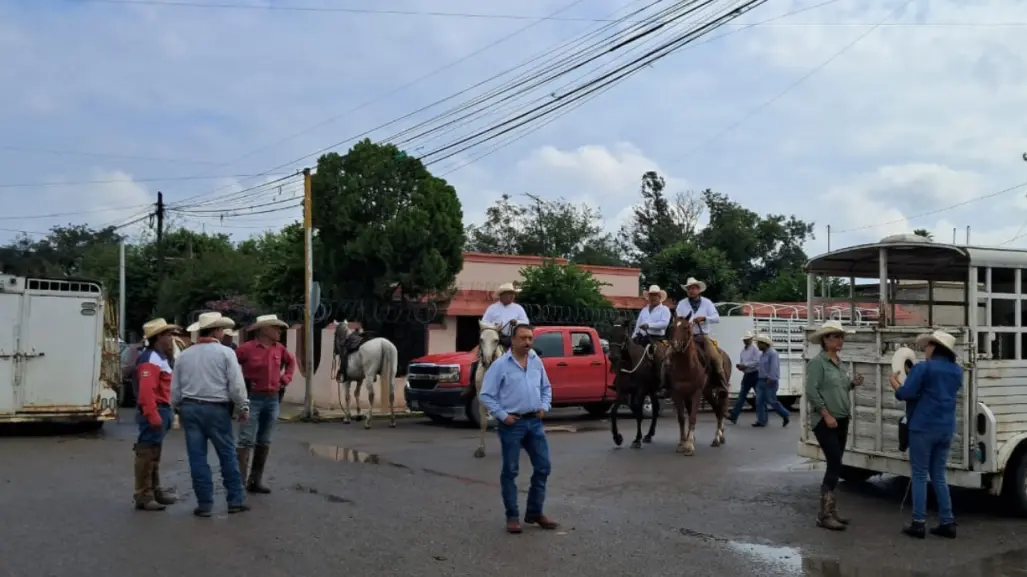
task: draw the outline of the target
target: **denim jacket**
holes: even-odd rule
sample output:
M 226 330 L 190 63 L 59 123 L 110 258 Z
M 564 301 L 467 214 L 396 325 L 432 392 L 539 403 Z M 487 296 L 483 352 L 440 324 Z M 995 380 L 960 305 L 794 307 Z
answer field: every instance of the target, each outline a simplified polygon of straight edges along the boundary
M 955 414 L 958 394 L 963 384 L 963 369 L 961 365 L 947 360 L 936 360 L 932 359 L 915 365 L 909 373 L 903 385 L 895 393 L 896 398 L 907 403 L 907 419 L 909 431 L 954 435 L 956 427 L 956 419 Z

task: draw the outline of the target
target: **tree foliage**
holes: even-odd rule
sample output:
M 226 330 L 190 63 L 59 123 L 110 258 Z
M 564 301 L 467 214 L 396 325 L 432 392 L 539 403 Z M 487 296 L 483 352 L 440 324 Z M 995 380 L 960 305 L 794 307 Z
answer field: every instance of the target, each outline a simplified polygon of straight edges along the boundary
M 918 228 L 913 231 L 913 235 L 919 236 L 925 238 L 929 240 L 933 240 L 933 233 L 932 233 L 926 229 Z
M 602 293 L 602 288 L 607 285 L 595 278 L 591 272 L 583 269 L 573 263 L 563 264 L 556 261 L 547 259 L 541 265 L 524 268 L 520 271 L 523 279 L 520 286 L 521 292 L 518 297 L 518 301 L 524 304 L 593 309 L 611 309 L 612 305 Z

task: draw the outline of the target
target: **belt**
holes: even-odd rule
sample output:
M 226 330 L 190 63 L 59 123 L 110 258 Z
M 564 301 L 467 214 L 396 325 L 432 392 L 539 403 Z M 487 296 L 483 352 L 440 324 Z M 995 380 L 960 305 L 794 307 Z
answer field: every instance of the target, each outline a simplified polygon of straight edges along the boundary
M 157 407 L 160 408 L 170 408 L 170 404 L 161 402 L 162 403 L 157 403 Z
M 535 419 L 539 417 L 537 410 L 532 412 L 520 413 L 508 413 L 511 415 L 520 419 Z
M 212 401 L 190 398 L 184 398 L 181 403 L 190 404 L 206 405 L 221 406 L 228 406 L 232 403 L 229 401 Z

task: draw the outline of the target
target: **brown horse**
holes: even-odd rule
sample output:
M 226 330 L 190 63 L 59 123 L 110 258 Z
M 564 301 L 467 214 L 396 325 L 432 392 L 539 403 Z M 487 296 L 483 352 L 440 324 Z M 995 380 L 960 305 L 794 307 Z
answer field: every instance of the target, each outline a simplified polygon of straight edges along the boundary
M 617 425 L 617 416 L 620 405 L 625 404 L 630 408 L 636 421 L 636 437 L 631 447 L 639 450 L 643 443 L 651 443 L 654 436 L 659 415 L 657 394 L 660 386 L 659 374 L 652 346 L 636 344 L 625 327 L 618 325 L 614 327 L 610 342 L 610 360 L 614 376 L 612 388 L 616 395 L 610 415 L 613 440 L 618 447 L 623 443 L 623 436 L 619 433 Z M 647 396 L 651 399 L 653 406 L 650 429 L 643 439 L 642 426 L 644 401 Z
M 717 431 L 711 446 L 718 447 L 726 443 L 724 431 L 724 422 L 727 412 L 727 384 L 718 382 L 707 357 L 693 336 L 692 324 L 688 318 L 677 317 L 671 327 L 671 346 L 664 369 L 666 382 L 676 409 L 679 427 L 679 443 L 676 451 L 687 456 L 694 455 L 695 449 L 694 435 L 701 399 L 705 399 L 715 412 L 717 419 Z M 731 375 L 731 359 L 723 349 L 719 349 L 723 364 L 723 375 Z M 688 413 L 688 430 L 685 434 L 685 414 L 686 408 Z

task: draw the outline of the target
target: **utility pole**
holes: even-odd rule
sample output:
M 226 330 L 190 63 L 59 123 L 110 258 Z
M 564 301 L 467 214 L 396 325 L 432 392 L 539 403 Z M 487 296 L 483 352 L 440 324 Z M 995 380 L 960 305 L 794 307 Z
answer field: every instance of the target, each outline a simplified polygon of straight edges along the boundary
M 123 238 L 119 244 L 119 305 L 118 314 L 119 338 L 124 343 L 126 339 L 126 267 L 125 242 Z
M 524 195 L 535 202 L 538 222 L 542 243 L 542 250 L 543 256 L 551 256 L 549 253 L 549 244 L 544 224 L 542 207 L 543 201 L 536 195 L 529 193 L 524 193 Z
M 826 229 L 827 231 L 827 253 L 831 252 L 831 225 L 827 225 Z
M 304 295 L 305 299 L 304 310 L 304 347 L 306 372 L 305 379 L 305 393 L 303 419 L 311 420 L 317 418 L 317 412 L 314 406 L 313 389 L 314 365 L 314 329 L 312 319 L 313 305 L 312 301 L 313 279 L 312 213 L 312 192 L 311 171 L 308 167 L 303 170 L 304 184 L 304 248 L 305 254 Z
M 165 206 L 162 192 L 158 191 L 158 196 L 156 210 L 157 229 L 156 233 L 158 268 L 158 280 L 163 283 L 164 277 L 164 244 L 163 240 L 164 232 L 164 228 Z

